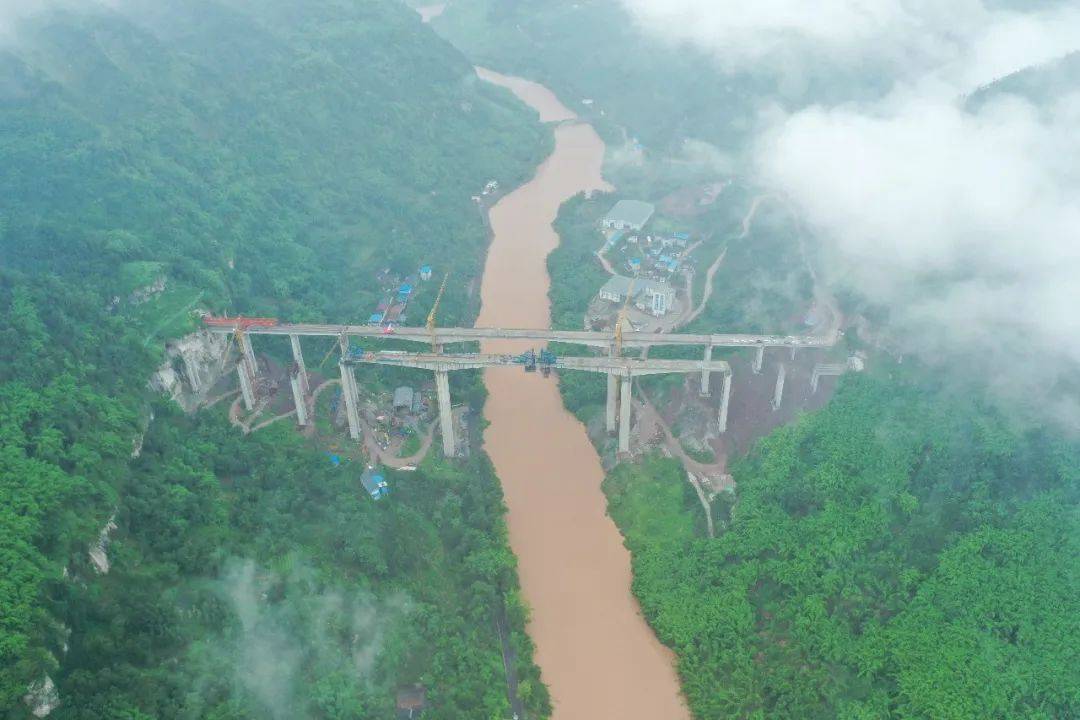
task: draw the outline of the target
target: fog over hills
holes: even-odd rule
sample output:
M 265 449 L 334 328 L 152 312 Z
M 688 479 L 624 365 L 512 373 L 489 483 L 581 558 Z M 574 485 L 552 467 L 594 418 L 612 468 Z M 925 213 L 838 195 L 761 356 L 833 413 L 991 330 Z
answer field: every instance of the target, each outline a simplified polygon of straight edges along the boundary
M 1080 179 L 1075 172 L 1080 146 L 1075 130 L 1080 119 L 1080 75 L 1064 56 L 1080 47 L 1080 6 L 1070 1 L 1029 4 L 980 2 L 935 3 L 906 0 L 834 0 L 811 7 L 784 1 L 747 5 L 731 2 L 623 0 L 641 24 L 666 37 L 706 47 L 716 59 L 716 72 L 738 72 L 753 64 L 770 66 L 783 82 L 798 82 L 801 75 L 857 64 L 884 78 L 878 98 L 781 109 L 764 97 L 753 164 L 762 181 L 786 194 L 800 209 L 820 239 L 835 280 L 888 307 L 902 344 L 930 359 L 965 357 L 1013 397 L 1039 397 L 1075 423 L 1075 401 L 1061 398 L 1059 381 L 1069 382 L 1080 356 L 1080 323 L 1074 311 L 1080 299 L 1080 246 L 1076 230 L 1080 216 Z M 1040 88 L 1039 94 L 1022 93 L 1010 74 L 1031 67 L 1027 82 Z

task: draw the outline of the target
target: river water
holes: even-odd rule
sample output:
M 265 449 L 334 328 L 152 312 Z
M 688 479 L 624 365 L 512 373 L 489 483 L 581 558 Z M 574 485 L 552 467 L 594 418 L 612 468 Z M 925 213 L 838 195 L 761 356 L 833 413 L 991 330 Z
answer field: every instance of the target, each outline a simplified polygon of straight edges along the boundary
M 631 593 L 630 556 L 616 527 L 606 513 L 601 462 L 582 425 L 563 407 L 556 379 L 529 374 L 518 368 L 493 368 L 484 373 L 489 396 L 484 413 L 489 423 L 483 439 L 502 484 L 507 503 L 510 541 L 518 560 L 522 590 L 532 612 L 528 630 L 536 646 L 536 659 L 552 695 L 555 720 L 678 720 L 689 717 L 679 691 L 672 654 L 656 640 Z M 478 69 L 481 78 L 507 88 L 540 113 L 541 122 L 561 122 L 555 131 L 555 148 L 532 180 L 501 199 L 489 212 L 493 235 L 482 282 L 482 309 L 476 325 L 535 328 L 550 326 L 546 257 L 559 243 L 552 224 L 562 203 L 579 192 L 609 188 L 601 173 L 605 146 L 591 126 L 579 121 L 549 90 L 535 83 Z M 485 342 L 483 352 L 518 352 L 530 347 L 514 341 Z

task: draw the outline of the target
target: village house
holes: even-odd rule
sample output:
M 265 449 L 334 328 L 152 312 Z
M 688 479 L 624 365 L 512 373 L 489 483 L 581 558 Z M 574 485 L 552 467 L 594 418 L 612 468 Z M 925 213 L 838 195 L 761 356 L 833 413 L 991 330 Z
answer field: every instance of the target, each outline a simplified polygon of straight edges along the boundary
M 395 389 L 393 396 L 393 407 L 396 412 L 400 412 L 407 413 L 413 410 L 415 395 L 413 388 L 406 386 L 402 386 Z
M 624 276 L 614 275 L 602 286 L 599 292 L 599 299 L 617 304 L 625 302 L 626 296 L 631 286 L 633 280 Z
M 655 210 L 653 205 L 646 202 L 634 200 L 620 200 L 602 220 L 603 227 L 610 229 L 640 231 L 650 220 Z
M 657 238 L 662 248 L 666 250 L 672 248 L 684 249 L 687 247 L 689 240 L 688 234 L 684 233 L 676 233 L 670 236 L 661 236 Z
M 361 484 L 373 500 L 378 500 L 389 494 L 389 487 L 383 475 L 377 472 L 374 467 L 370 467 L 365 470 L 361 477 Z
M 675 291 L 667 282 L 639 278 L 634 279 L 616 275 L 608 280 L 600 290 L 598 295 L 601 300 L 616 304 L 621 304 L 625 302 L 629 292 L 633 293 L 631 301 L 639 310 L 650 313 L 656 317 L 663 317 L 671 310 L 675 302 Z
M 650 313 L 656 317 L 663 317 L 672 309 L 675 303 L 675 290 L 665 282 L 659 281 L 647 281 L 640 293 L 636 294 L 634 301 L 639 310 Z

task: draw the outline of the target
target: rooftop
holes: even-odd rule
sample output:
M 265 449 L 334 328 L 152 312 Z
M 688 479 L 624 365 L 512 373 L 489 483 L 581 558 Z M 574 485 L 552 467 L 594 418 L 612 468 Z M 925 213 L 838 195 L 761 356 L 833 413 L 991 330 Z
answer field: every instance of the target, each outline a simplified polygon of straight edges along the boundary
M 650 280 L 639 277 L 634 284 L 634 298 L 644 294 L 667 294 L 672 290 L 667 283 Z M 601 291 L 625 297 L 630 288 L 632 279 L 621 275 L 613 275 L 604 285 Z
M 369 469 L 361 475 L 361 482 L 365 489 L 374 497 L 381 496 L 387 492 L 388 486 L 383 475 L 375 470 Z
M 639 227 L 644 226 L 652 216 L 655 210 L 654 205 L 643 201 L 631 200 L 619 200 L 605 217 L 605 222 L 611 222 Z
M 395 389 L 393 396 L 393 405 L 395 409 L 404 408 L 411 409 L 414 401 L 414 392 L 413 388 L 406 386 L 402 386 Z
M 608 293 L 624 297 L 629 290 L 633 279 L 619 275 L 614 275 L 601 287 L 601 292 Z

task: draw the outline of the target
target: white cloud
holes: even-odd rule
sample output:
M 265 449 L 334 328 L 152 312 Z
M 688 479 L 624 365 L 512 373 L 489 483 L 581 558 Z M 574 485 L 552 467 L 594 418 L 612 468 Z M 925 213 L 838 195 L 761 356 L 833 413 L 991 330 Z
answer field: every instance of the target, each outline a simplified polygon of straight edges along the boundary
M 15 37 L 18 24 L 21 20 L 40 12 L 57 8 L 75 9 L 114 8 L 119 4 L 121 0 L 0 0 L 0 40 L 11 40 Z
M 854 67 L 879 82 L 880 98 L 859 103 L 806 107 L 764 115 L 754 154 L 759 179 L 791 199 L 819 240 L 834 279 L 891 308 L 895 336 L 927 358 L 963 358 L 1014 396 L 1034 395 L 1059 406 L 1068 401 L 1044 395 L 1054 378 L 1080 369 L 1080 134 L 1080 87 L 1061 87 L 1045 106 L 1005 94 L 973 108 L 964 102 L 965 93 L 1028 66 L 1045 63 L 1080 48 L 1080 2 L 1006 3 L 1002 0 L 827 0 L 816 4 L 792 0 L 621 0 L 643 24 L 665 38 L 696 43 L 712 52 L 720 70 L 737 72 L 766 65 L 782 77 Z
M 621 0 L 642 27 L 654 30 L 658 37 L 695 43 L 711 52 L 720 67 L 733 71 L 767 68 L 779 73 L 802 76 L 810 64 L 828 73 L 830 67 L 862 67 L 874 73 L 887 73 L 897 79 L 913 80 L 936 72 L 966 90 L 1026 66 L 1046 61 L 1080 45 L 1080 11 L 1073 2 L 1052 4 L 1030 11 L 997 9 L 983 0 L 825 0 L 814 2 L 799 0 Z
M 944 323 L 952 338 L 996 344 L 1025 343 L 1036 350 L 1064 350 L 1080 363 L 1080 271 L 1080 178 L 1075 167 L 1080 157 L 1080 96 L 1079 92 L 1060 98 L 1052 107 L 1038 108 L 1023 100 L 1006 96 L 972 114 L 955 99 L 898 93 L 873 108 L 812 108 L 793 115 L 766 136 L 758 153 L 761 177 L 793 199 L 823 242 L 840 277 L 873 299 L 892 305 L 909 332 Z

